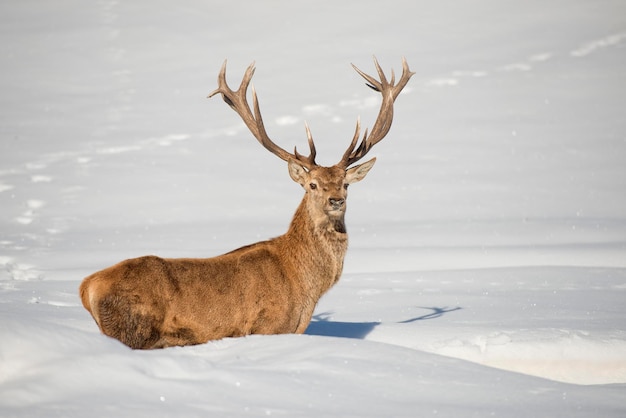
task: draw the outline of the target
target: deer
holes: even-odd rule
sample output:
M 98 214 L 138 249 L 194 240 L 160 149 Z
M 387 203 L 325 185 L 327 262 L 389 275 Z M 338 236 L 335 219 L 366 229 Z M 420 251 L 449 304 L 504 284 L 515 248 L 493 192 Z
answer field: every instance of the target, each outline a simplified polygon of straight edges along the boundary
M 389 131 L 392 123 L 394 102 L 413 74 L 404 57 L 402 61 L 402 75 L 396 84 L 393 69 L 389 81 L 374 56 L 374 63 L 379 79 L 370 76 L 352 64 L 356 72 L 366 80 L 366 85 L 383 95 L 380 110 L 371 131 L 360 137 L 361 125 L 358 117 L 354 137 L 339 162 L 331 167 L 320 166 L 315 162 L 316 150 L 309 126 L 305 123 L 309 152 L 308 157 L 299 153 L 296 146 L 291 154 L 271 140 L 265 129 L 256 92 L 251 82 L 255 69 L 254 61 L 247 69 L 237 90 L 232 90 L 226 82 L 226 60 L 222 65 L 218 78 L 218 88 L 209 94 L 209 98 L 220 94 L 225 102 L 239 115 L 250 132 L 263 147 L 287 163 L 289 176 L 304 189 L 304 196 L 293 217 L 286 233 L 277 237 L 245 246 L 219 256 L 208 258 L 162 258 L 151 255 L 126 260 L 88 276 L 80 283 L 79 294 L 83 305 L 93 318 L 103 334 L 116 339 L 133 349 L 153 349 L 201 344 L 214 340 L 258 334 L 302 334 L 307 329 L 318 301 L 340 279 L 348 246 L 345 218 L 348 186 L 362 180 L 374 165 L 376 158 L 355 166 Z M 251 86 L 252 108 L 248 101 L 248 86 Z

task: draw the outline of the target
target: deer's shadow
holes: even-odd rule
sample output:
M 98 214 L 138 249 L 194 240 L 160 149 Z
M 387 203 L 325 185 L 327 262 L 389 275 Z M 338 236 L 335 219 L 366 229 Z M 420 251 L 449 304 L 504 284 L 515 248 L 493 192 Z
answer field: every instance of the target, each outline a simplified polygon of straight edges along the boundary
M 364 339 L 374 328 L 380 324 L 379 322 L 342 322 L 329 320 L 330 313 L 323 313 L 313 316 L 312 320 L 304 334 L 311 335 L 337 337 L 360 339 Z
M 311 322 L 305 332 L 308 335 L 363 339 L 376 327 L 382 323 L 378 322 L 347 322 L 333 321 L 329 320 L 331 313 L 325 312 L 313 316 Z M 431 312 L 417 317 L 397 322 L 403 324 L 426 320 L 436 319 L 448 313 L 462 309 L 461 307 L 447 308 L 449 307 L 422 307 L 420 308 L 430 310 Z

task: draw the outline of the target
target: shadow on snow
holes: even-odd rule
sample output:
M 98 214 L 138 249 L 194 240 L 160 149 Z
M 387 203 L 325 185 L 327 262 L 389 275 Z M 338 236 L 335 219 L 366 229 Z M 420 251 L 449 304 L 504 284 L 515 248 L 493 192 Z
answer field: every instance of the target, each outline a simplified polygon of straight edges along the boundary
M 320 314 L 314 315 L 310 324 L 304 334 L 311 335 L 363 339 L 377 326 L 382 322 L 343 322 L 330 320 L 331 313 L 326 312 Z M 417 317 L 397 322 L 403 324 L 426 320 L 435 319 L 440 317 L 447 313 L 463 309 L 460 307 L 449 308 L 447 307 L 419 307 L 422 309 L 430 310 L 431 312 Z

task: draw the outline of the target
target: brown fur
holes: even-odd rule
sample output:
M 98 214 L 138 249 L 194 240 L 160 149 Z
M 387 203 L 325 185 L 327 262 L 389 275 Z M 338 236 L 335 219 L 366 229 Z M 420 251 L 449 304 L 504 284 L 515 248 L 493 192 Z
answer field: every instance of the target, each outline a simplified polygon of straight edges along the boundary
M 80 286 L 81 302 L 91 314 L 104 334 L 111 336 L 136 349 L 160 348 L 169 346 L 198 344 L 217 339 L 253 334 L 301 333 L 306 330 L 318 300 L 340 278 L 348 242 L 344 224 L 345 203 L 336 211 L 329 199 L 346 200 L 346 184 L 361 180 L 376 160 L 371 161 L 346 171 L 336 167 L 317 167 L 310 172 L 292 160 L 289 165 L 291 176 L 305 188 L 306 192 L 286 234 L 276 238 L 246 246 L 218 257 L 205 259 L 166 259 L 150 256 L 127 260 L 87 277 Z

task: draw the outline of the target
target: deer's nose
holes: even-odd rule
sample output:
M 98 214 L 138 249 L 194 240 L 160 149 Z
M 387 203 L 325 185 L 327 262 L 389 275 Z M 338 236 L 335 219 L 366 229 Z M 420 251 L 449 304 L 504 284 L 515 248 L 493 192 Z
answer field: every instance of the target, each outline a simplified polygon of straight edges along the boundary
M 343 198 L 329 198 L 329 202 L 333 208 L 334 209 L 339 209 L 344 205 L 345 201 L 345 199 Z

